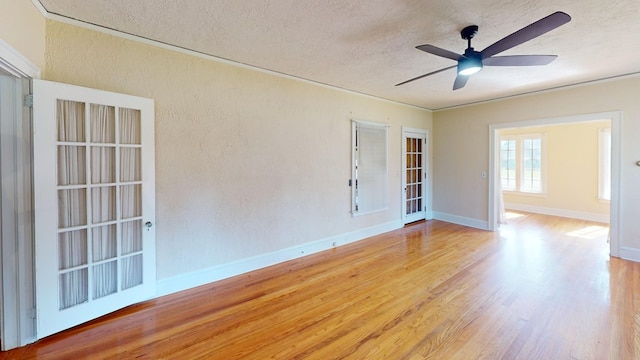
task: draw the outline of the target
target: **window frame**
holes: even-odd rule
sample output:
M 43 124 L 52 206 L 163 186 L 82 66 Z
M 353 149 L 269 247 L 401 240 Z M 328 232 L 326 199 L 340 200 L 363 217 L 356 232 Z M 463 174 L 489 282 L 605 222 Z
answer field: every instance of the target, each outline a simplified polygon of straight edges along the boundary
M 515 188 L 506 188 L 501 184 L 500 188 L 503 192 L 531 196 L 546 196 L 547 192 L 547 187 L 546 168 L 547 164 L 546 149 L 546 133 L 528 133 L 526 134 L 508 135 L 500 136 L 499 140 L 500 150 L 499 164 L 500 176 L 502 180 L 502 160 L 502 141 L 515 141 L 515 157 L 516 161 L 515 168 Z M 525 169 L 525 158 L 524 143 L 528 140 L 540 140 L 540 191 L 524 189 Z
M 352 147 L 351 145 L 352 159 L 351 168 L 352 174 L 349 183 L 351 190 L 351 213 L 352 217 L 388 210 L 389 206 L 389 146 L 389 125 L 361 120 L 352 120 Z M 368 182 L 363 184 L 364 179 L 361 176 L 363 166 L 360 162 L 362 155 L 361 137 L 359 131 L 360 128 L 364 128 L 381 131 L 384 138 L 383 149 L 377 149 L 384 151 L 383 162 L 383 169 L 374 169 L 377 180 L 372 184 Z M 371 193 L 379 194 L 379 198 L 375 202 L 374 206 L 369 207 L 365 206 L 366 202 L 363 202 L 361 197 Z M 373 186 L 373 190 L 368 188 L 368 185 Z

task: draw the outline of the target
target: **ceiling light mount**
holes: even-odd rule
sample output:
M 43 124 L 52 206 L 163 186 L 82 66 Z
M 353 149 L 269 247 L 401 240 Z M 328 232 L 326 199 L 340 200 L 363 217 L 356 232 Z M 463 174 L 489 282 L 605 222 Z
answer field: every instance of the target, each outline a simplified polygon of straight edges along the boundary
M 471 39 L 476 36 L 479 28 L 477 25 L 470 25 L 461 30 L 460 34 L 461 34 L 462 39 L 467 40 L 468 42 L 468 47 L 471 47 Z

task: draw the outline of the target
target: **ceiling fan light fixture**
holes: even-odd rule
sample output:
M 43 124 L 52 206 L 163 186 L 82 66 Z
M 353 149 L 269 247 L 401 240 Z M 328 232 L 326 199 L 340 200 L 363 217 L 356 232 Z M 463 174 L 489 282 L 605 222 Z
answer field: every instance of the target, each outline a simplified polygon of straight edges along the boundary
M 458 74 L 460 75 L 467 76 L 472 75 L 480 71 L 483 67 L 482 61 L 480 57 L 474 57 L 464 57 L 459 60 L 458 65 Z
M 408 80 L 395 85 L 401 85 L 457 67 L 457 75 L 454 82 L 453 91 L 465 86 L 469 76 L 479 72 L 485 63 L 489 66 L 527 66 L 546 65 L 555 59 L 557 55 L 529 55 L 495 56 L 500 53 L 538 37 L 570 21 L 571 17 L 563 12 L 557 11 L 499 40 L 480 51 L 475 51 L 471 45 L 471 41 L 477 34 L 479 26 L 475 25 L 470 25 L 462 29 L 460 33 L 462 39 L 467 40 L 468 46 L 463 55 L 428 44 L 416 46 L 416 48 L 431 54 L 456 61 L 458 63 Z

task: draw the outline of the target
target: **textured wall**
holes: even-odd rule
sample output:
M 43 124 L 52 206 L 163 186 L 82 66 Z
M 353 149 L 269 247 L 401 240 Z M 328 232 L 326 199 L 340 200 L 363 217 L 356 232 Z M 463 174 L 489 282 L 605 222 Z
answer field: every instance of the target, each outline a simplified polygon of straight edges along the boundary
M 637 215 L 640 211 L 640 168 L 634 164 L 640 159 L 640 142 L 637 137 L 640 132 L 640 103 L 637 99 L 640 88 L 640 77 L 635 76 L 619 80 L 543 93 L 434 113 L 434 155 L 434 189 L 433 210 L 440 212 L 486 221 L 488 217 L 488 181 L 479 177 L 480 172 L 489 168 L 489 125 L 494 124 L 613 111 L 622 111 L 620 214 L 621 246 L 640 250 L 640 229 L 637 225 Z
M 505 202 L 533 206 L 604 215 L 609 215 L 609 203 L 598 200 L 598 140 L 599 128 L 610 128 L 610 121 L 590 122 L 523 128 L 501 131 L 500 135 L 544 134 L 545 138 L 546 158 L 546 194 L 542 196 L 534 196 L 515 193 L 505 193 L 504 198 Z
M 52 21 L 47 21 L 46 79 L 153 98 L 156 106 L 156 200 L 158 279 L 165 278 L 357 230 L 400 219 L 401 126 L 431 129 L 431 112 L 416 109 L 320 86 L 178 53 Z M 390 124 L 390 210 L 356 218 L 350 217 L 350 151 L 352 117 Z
M 44 60 L 45 48 L 45 19 L 30 1 L 26 0 L 0 0 L 0 38 L 14 48 L 42 70 L 45 68 Z

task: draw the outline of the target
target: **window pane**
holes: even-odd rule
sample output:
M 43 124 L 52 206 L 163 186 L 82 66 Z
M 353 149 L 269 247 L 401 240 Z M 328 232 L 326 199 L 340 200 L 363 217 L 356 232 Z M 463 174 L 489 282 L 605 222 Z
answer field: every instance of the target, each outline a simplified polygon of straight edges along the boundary
M 138 181 L 142 180 L 141 171 L 141 148 L 120 148 L 120 180 L 124 182 L 131 181 Z
M 136 221 L 123 222 L 121 230 L 122 248 L 122 253 L 123 255 L 132 253 L 142 251 L 142 220 L 134 220 Z
M 134 217 L 142 216 L 142 190 L 141 185 L 128 185 L 121 187 L 121 213 L 122 219 L 126 219 Z
M 56 113 L 57 120 L 58 140 L 65 142 L 85 142 L 85 103 L 66 100 L 57 100 L 57 115 Z
M 503 190 L 511 190 L 511 191 L 516 189 L 516 180 L 515 176 L 516 174 L 515 167 L 516 163 L 515 159 L 516 153 L 516 140 L 501 140 L 501 148 L 500 169 L 501 185 Z
M 115 182 L 115 147 L 91 147 L 91 182 L 94 184 L 102 184 Z
M 121 266 L 122 286 L 121 284 L 122 291 L 132 287 L 142 284 L 143 277 L 142 258 L 142 254 L 140 254 L 129 257 L 122 258 Z
M 120 125 L 120 140 L 119 138 L 121 144 L 141 144 L 141 114 L 139 110 L 133 109 L 121 108 L 119 109 Z
M 93 299 L 97 299 L 117 292 L 117 261 L 112 261 L 94 266 L 93 267 Z
M 92 245 L 93 261 L 101 261 L 113 258 L 117 256 L 116 231 L 116 224 L 97 227 L 92 229 Z
M 542 142 L 542 138 L 525 138 L 523 141 L 523 151 L 522 156 L 523 160 L 522 177 L 522 181 L 520 190 L 524 192 L 534 192 L 538 193 L 542 192 L 542 148 L 541 150 Z
M 58 148 L 58 154 L 57 171 L 58 185 L 75 185 L 86 184 L 86 147 L 82 146 L 74 146 L 60 145 Z
M 58 236 L 58 259 L 59 269 L 63 270 L 78 266 L 87 264 L 87 231 L 83 229 L 84 230 L 79 230 L 60 233 Z
M 71 189 L 67 190 L 58 190 L 58 220 L 59 228 L 64 228 L 85 225 L 87 224 L 87 216 L 86 189 Z
M 92 223 L 101 223 L 116 220 L 116 188 L 112 186 L 110 187 L 105 187 L 93 188 L 91 192 L 92 200 Z
M 90 104 L 90 124 L 91 142 L 96 143 L 115 143 L 115 108 L 111 106 L 94 104 Z
M 59 275 L 59 309 L 62 310 L 88 301 L 88 269 L 84 268 L 65 273 Z

